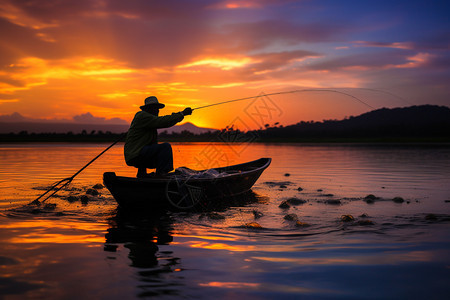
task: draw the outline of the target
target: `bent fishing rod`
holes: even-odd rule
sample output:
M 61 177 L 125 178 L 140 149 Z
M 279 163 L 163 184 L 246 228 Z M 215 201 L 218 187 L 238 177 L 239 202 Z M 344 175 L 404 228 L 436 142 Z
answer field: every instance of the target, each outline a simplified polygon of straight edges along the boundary
M 279 92 L 269 93 L 265 94 L 261 94 L 257 96 L 247 97 L 229 100 L 216 103 L 198 107 L 192 109 L 192 110 L 196 110 L 214 106 L 225 104 L 229 103 L 242 101 L 261 97 L 278 95 L 289 94 L 307 92 L 329 92 L 336 93 L 348 96 L 369 107 L 373 109 L 375 109 L 374 107 L 368 104 L 357 97 L 348 93 L 331 89 L 303 89 L 301 90 L 295 90 Z
M 125 137 L 127 133 L 123 133 L 120 137 L 104 150 L 90 161 L 73 175 L 71 177 L 65 178 L 55 183 L 45 192 L 29 204 L 39 205 L 44 202 L 48 199 L 54 195 L 60 190 L 72 182 L 74 178 L 90 165 L 102 155 L 119 142 Z M 262 94 L 257 96 L 247 97 L 229 100 L 207 105 L 202 106 L 191 109 L 193 110 L 197 110 L 229 103 L 242 101 L 251 99 L 255 99 L 261 97 L 288 94 L 307 92 L 329 92 L 336 93 L 348 96 L 361 103 L 375 110 L 375 108 L 363 101 L 357 97 L 348 93 L 331 89 L 304 89 L 300 90 L 295 90 Z M 38 201 L 46 195 L 49 195 L 41 201 Z

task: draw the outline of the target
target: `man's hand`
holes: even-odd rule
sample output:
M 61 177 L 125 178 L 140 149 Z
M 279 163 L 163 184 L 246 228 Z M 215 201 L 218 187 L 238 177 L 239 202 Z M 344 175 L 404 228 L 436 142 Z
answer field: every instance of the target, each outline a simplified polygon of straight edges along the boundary
M 188 108 L 186 108 L 182 111 L 183 115 L 191 115 L 192 114 L 192 110 L 189 106 Z

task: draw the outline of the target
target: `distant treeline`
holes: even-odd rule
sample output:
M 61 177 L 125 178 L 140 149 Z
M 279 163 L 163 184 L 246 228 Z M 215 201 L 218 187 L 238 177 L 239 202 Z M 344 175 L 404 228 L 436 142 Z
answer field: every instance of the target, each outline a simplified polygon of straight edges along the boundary
M 450 108 L 442 106 L 424 105 L 402 108 L 388 109 L 384 108 L 369 112 L 356 117 L 352 117 L 342 120 L 325 120 L 321 122 L 304 121 L 288 126 L 266 124 L 264 129 L 245 132 L 229 127 L 218 131 L 196 134 L 186 131 L 179 133 L 171 133 L 163 132 L 159 134 L 159 141 L 186 142 L 213 142 L 236 143 L 265 142 L 450 142 Z M 98 131 L 84 132 L 77 134 L 70 132 L 64 134 L 56 133 L 30 133 L 23 131 L 17 134 L 0 134 L 0 142 L 114 142 L 122 136 L 124 140 L 125 134 Z
M 125 140 L 126 133 L 113 133 L 109 131 L 104 132 L 102 131 L 92 131 L 88 133 L 84 130 L 82 132 L 77 134 L 72 132 L 64 133 L 28 133 L 27 131 L 23 131 L 16 133 L 0 134 L 0 143 L 29 142 L 107 142 L 112 142 L 120 139 Z M 217 136 L 217 132 L 208 132 L 200 134 L 194 134 L 189 131 L 183 131 L 180 133 L 172 133 L 170 134 L 163 132 L 158 135 L 160 141 L 178 141 L 182 142 L 184 141 L 191 142 L 200 141 L 200 142 L 213 140 Z
M 0 134 L 0 141 L 3 142 L 107 142 L 116 140 L 120 137 L 125 135 L 124 134 L 112 133 L 108 131 L 107 132 L 99 131 L 92 131 L 88 134 L 85 129 L 81 133 L 75 134 L 73 132 L 61 133 L 28 133 L 28 131 L 22 131 L 18 133 Z

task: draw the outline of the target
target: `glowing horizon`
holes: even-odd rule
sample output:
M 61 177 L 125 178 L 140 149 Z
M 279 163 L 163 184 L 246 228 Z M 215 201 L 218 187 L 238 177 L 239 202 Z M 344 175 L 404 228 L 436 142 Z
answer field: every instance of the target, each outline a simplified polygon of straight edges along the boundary
M 190 3 L 179 1 L 160 3 L 131 2 L 125 5 L 113 0 L 79 3 L 71 0 L 60 2 L 45 0 L 35 4 L 0 0 L 0 22 L 4 36 L 1 43 L 0 96 L 0 115 L 10 115 L 17 112 L 28 118 L 55 119 L 68 119 L 89 113 L 96 118 L 130 121 L 146 96 L 155 95 L 167 106 L 160 114 L 168 114 L 190 107 L 197 107 L 228 100 L 290 90 L 318 88 L 337 88 L 362 99 L 375 108 L 427 104 L 450 105 L 449 69 L 445 65 L 450 55 L 446 41 L 441 38 L 449 22 L 442 12 L 446 9 L 417 2 L 415 7 L 404 8 L 403 1 L 395 1 L 388 7 L 380 3 L 361 4 L 355 7 L 348 1 L 333 2 L 327 1 L 214 1 Z M 292 124 L 304 120 L 338 119 L 367 112 L 370 108 L 342 95 L 314 92 L 270 97 L 279 112 L 272 117 L 253 122 L 248 112 L 253 101 L 238 102 L 197 111 L 185 120 L 201 127 L 218 128 L 233 125 L 245 129 L 256 129 L 267 123 Z

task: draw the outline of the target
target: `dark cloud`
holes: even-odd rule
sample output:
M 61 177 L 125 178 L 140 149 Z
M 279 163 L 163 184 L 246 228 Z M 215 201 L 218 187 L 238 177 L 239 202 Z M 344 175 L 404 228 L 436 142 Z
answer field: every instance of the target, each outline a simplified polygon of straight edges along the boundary
M 379 69 L 390 66 L 406 64 L 406 63 L 410 62 L 409 57 L 413 56 L 416 53 L 412 51 L 397 50 L 393 49 L 391 50 L 387 50 L 367 52 L 335 57 L 331 59 L 325 59 L 316 63 L 311 64 L 306 68 L 313 70 L 319 70 L 336 71 L 353 67 L 373 69 Z
M 111 17 L 118 16 L 124 18 L 135 18 L 147 21 L 166 19 L 194 19 L 199 17 L 215 1 L 195 0 L 186 1 L 180 0 L 148 1 L 142 0 L 66 0 L 62 1 L 58 0 L 10 0 L 9 4 L 14 6 L 29 17 L 44 24 L 60 26 L 84 17 L 98 18 L 106 20 Z
M 50 59 L 57 59 L 65 56 L 65 49 L 58 43 L 46 42 L 39 38 L 36 30 L 17 25 L 0 18 L 0 27 L 2 31 L 2 37 L 0 40 L 0 68 L 3 68 L 15 62 L 21 58 L 28 56 L 32 56 Z
M 321 23 L 300 24 L 285 20 L 278 20 L 265 20 L 248 23 L 238 23 L 226 25 L 223 29 L 225 40 L 230 41 L 238 48 L 249 50 L 255 50 L 273 44 L 293 45 L 303 42 L 310 42 L 329 41 L 346 31 L 345 25 L 331 26 Z
M 28 16 L 38 21 L 48 24 L 53 24 L 57 25 L 60 21 L 63 21 L 78 17 L 80 15 L 88 12 L 92 12 L 101 10 L 103 1 L 95 0 L 66 0 L 62 1 L 58 0 L 9 0 L 9 4 L 14 6 Z
M 275 44 L 294 45 L 301 42 L 311 42 L 327 40 L 347 29 L 343 26 L 329 26 L 324 23 L 299 24 L 285 20 L 264 20 L 244 23 L 218 24 L 215 18 L 219 19 L 217 10 L 211 9 L 212 1 L 124 1 L 120 0 L 102 1 L 46 1 L 23 1 L 11 2 L 30 17 L 45 23 L 50 23 L 54 26 L 37 29 L 15 25 L 5 20 L 0 24 L 10 34 L 4 38 L 4 45 L 0 49 L 1 56 L 4 64 L 12 63 L 24 55 L 53 59 L 78 56 L 103 56 L 123 61 L 136 68 L 161 67 L 169 67 L 189 62 L 195 57 L 208 54 L 221 55 L 254 51 Z M 42 34 L 53 42 L 44 41 L 38 34 Z
M 440 28 L 434 31 L 423 36 L 418 37 L 416 43 L 416 49 L 421 50 L 426 50 L 431 51 L 429 50 L 448 51 L 450 48 L 450 31 L 447 26 L 444 28 Z
M 148 21 L 164 19 L 195 19 L 202 15 L 204 15 L 206 10 L 211 6 L 211 4 L 219 1 L 192 0 L 188 1 L 178 0 L 150 1 L 134 0 L 129 0 L 125 1 L 121 0 L 111 0 L 106 2 L 105 10 L 109 13 L 127 16 L 125 15 L 136 16 L 145 20 Z
M 317 57 L 322 55 L 315 52 L 308 51 L 302 50 L 298 50 L 294 51 L 288 51 L 271 53 L 267 53 L 255 55 L 254 54 L 253 58 L 261 62 L 251 65 L 250 68 L 255 71 L 261 71 L 275 69 L 286 65 L 293 61 L 297 60 L 301 60 L 310 57 Z
M 434 70 L 441 70 L 450 72 L 450 54 L 445 52 L 438 52 L 431 56 L 429 61 L 426 64 L 427 67 Z
M 414 47 L 413 43 L 407 42 L 380 42 L 360 41 L 356 41 L 358 42 L 354 42 L 355 47 L 373 47 L 388 48 L 407 49 L 413 49 Z
M 11 76 L 0 75 L 0 83 L 5 83 L 9 85 L 17 87 L 21 87 L 25 86 L 25 82 L 23 80 L 19 80 L 9 77 Z
M 128 63 L 130 67 L 140 68 L 174 66 L 189 61 L 193 56 L 197 55 L 207 46 L 209 33 L 206 22 L 200 21 L 194 21 L 187 24 L 183 20 L 171 21 L 154 21 L 144 25 L 140 19 L 121 19 L 117 17 L 113 17 L 106 23 L 98 19 L 86 19 L 80 24 L 65 25 L 64 32 L 56 28 L 51 28 L 47 31 L 56 39 L 69 47 L 67 50 L 71 56 L 101 56 Z
M 175 65 L 180 62 L 184 62 L 204 48 L 211 32 L 205 9 L 211 3 L 207 1 L 142 1 L 47 1 L 20 1 L 9 2 L 29 17 L 28 24 L 18 25 L 4 19 L 0 19 L 0 27 L 5 34 L 0 43 L 0 64 L 5 65 L 13 63 L 23 56 L 32 56 L 51 59 L 66 58 L 76 56 L 104 56 L 127 62 L 136 67 L 162 66 Z M 32 28 L 33 22 L 37 22 L 41 28 Z M 46 41 L 38 35 L 43 35 L 50 41 Z M 47 24 L 52 26 L 41 26 Z
M 10 0 L 9 3 L 35 19 L 45 23 L 51 23 L 58 24 L 83 15 L 88 15 L 107 18 L 113 15 L 117 15 L 126 18 L 140 18 L 147 21 L 165 19 L 196 19 L 207 14 L 211 14 L 226 8 L 230 5 L 237 8 L 263 8 L 269 6 L 282 6 L 288 3 L 294 3 L 299 2 L 294 0 L 260 0 L 238 1 L 210 0 L 172 0 L 156 1 L 134 0 L 66 0 L 62 1 L 56 0 Z
M 5 100 L 10 100 L 18 98 L 15 95 L 0 93 L 0 99 Z

